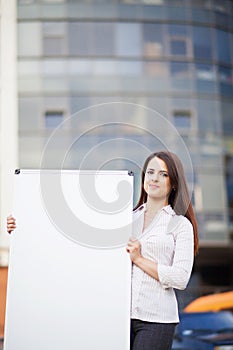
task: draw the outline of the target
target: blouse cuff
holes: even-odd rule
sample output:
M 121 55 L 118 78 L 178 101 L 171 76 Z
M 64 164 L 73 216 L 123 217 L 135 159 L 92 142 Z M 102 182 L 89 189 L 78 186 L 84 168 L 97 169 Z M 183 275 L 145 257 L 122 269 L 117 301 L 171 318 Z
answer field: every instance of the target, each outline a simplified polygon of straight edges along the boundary
M 161 285 L 164 288 L 162 289 L 167 289 L 171 287 L 167 276 L 167 266 L 159 264 L 158 263 L 157 270 L 158 268 L 158 273 L 159 281 Z

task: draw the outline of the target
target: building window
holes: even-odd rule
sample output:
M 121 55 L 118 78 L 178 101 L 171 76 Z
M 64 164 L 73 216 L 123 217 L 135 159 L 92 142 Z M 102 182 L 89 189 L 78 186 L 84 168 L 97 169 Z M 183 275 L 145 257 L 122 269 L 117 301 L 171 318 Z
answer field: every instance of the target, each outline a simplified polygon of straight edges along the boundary
M 186 79 L 190 78 L 191 73 L 190 68 L 190 64 L 185 62 L 172 62 L 171 60 L 170 65 L 170 72 L 171 78 L 180 79 Z
M 169 76 L 168 68 L 168 64 L 166 62 L 156 61 L 150 62 L 152 61 L 144 61 L 144 70 L 147 76 L 151 77 L 155 77 L 166 78 Z
M 195 65 L 195 87 L 197 91 L 202 92 L 208 93 L 208 94 L 217 92 L 216 73 L 214 65 L 204 64 L 199 63 Z
M 63 111 L 46 111 L 45 114 L 45 127 L 48 128 L 55 128 L 61 124 L 63 120 L 64 115 Z
M 18 53 L 19 57 L 34 57 L 32 58 L 38 57 L 42 55 L 41 34 L 41 24 L 39 21 L 35 21 L 31 22 L 23 21 L 18 24 Z
M 173 24 L 169 25 L 168 30 L 169 35 L 168 40 L 170 43 L 170 49 L 169 54 L 175 56 L 192 56 L 192 45 L 190 37 L 190 27 L 186 25 L 180 25 Z
M 193 27 L 193 45 L 194 55 L 195 59 L 208 60 L 212 60 L 213 58 L 212 32 L 211 28 L 199 27 Z
M 65 35 L 66 29 L 66 24 L 62 22 L 61 23 L 57 22 L 47 22 L 43 24 L 43 51 L 45 56 L 55 56 L 67 54 L 66 53 Z
M 230 68 L 222 67 L 223 66 L 218 66 L 218 70 L 219 80 L 221 83 L 232 84 L 232 72 Z
M 160 57 L 164 55 L 163 33 L 163 24 L 145 23 L 143 25 L 143 47 L 144 55 L 147 57 Z
M 142 53 L 142 47 L 141 49 L 142 43 L 141 24 L 139 23 L 127 23 L 121 22 L 123 23 L 117 23 L 116 25 L 115 38 L 116 56 L 131 57 L 140 57 Z
M 233 156 L 230 154 L 226 154 L 225 159 L 225 172 L 227 191 L 228 202 L 229 212 L 229 216 L 231 224 L 233 224 Z
M 191 113 L 190 111 L 182 110 L 177 110 L 173 112 L 173 116 L 174 124 L 176 128 L 189 129 L 191 128 Z
M 232 97 L 233 91 L 233 72 L 230 68 L 219 66 L 218 67 L 218 71 L 219 85 L 220 93 L 224 95 L 226 95 Z
M 215 70 L 213 65 L 203 64 L 197 64 L 195 65 L 196 79 L 198 79 L 208 81 L 215 81 L 216 79 L 216 75 Z
M 217 48 L 217 57 L 219 62 L 226 64 L 231 64 L 231 52 L 230 43 L 231 39 L 230 34 L 224 31 L 220 30 L 216 30 Z
M 75 22 L 69 22 L 68 25 L 68 34 L 69 48 L 69 52 L 71 56 L 97 56 L 101 57 L 106 56 L 113 56 L 115 53 L 115 24 L 107 22 L 103 23 L 99 22 L 87 22 L 83 23 Z
M 170 43 L 170 50 L 172 55 L 177 55 L 186 56 L 187 54 L 186 40 L 182 38 L 171 38 Z

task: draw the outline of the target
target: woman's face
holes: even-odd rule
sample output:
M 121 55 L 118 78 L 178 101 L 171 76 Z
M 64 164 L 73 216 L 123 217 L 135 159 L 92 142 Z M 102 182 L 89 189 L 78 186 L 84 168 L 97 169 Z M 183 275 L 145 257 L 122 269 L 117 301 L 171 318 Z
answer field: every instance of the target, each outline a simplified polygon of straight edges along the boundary
M 166 204 L 167 204 L 169 195 L 171 190 L 170 180 L 168 174 L 168 170 L 165 162 L 161 159 L 157 157 L 155 157 L 149 161 L 146 171 L 144 181 L 144 188 L 148 196 L 154 199 L 160 199 L 160 200 L 164 199 Z

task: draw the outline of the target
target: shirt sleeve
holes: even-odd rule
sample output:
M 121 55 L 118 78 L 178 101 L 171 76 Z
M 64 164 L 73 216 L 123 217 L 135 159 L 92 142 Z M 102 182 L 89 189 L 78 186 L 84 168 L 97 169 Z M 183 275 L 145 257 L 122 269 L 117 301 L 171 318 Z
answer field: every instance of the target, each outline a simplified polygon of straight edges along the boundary
M 190 221 L 186 218 L 182 216 L 182 222 L 174 229 L 175 247 L 173 262 L 171 266 L 160 264 L 158 264 L 158 271 L 159 281 L 164 289 L 170 288 L 174 288 L 182 290 L 186 288 L 191 274 L 193 264 L 194 256 L 194 242 L 193 227 Z

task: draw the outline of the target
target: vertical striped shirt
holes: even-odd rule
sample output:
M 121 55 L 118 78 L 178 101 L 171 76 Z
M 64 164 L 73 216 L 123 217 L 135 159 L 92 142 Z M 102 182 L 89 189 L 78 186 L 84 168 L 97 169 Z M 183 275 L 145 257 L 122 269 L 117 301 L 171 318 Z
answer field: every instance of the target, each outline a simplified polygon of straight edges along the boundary
M 193 232 L 193 226 L 187 218 L 181 215 L 177 215 L 170 205 L 164 207 L 158 212 L 149 226 L 143 232 L 144 218 L 144 214 L 146 207 L 146 203 L 134 212 L 133 223 L 133 235 L 141 242 L 141 253 L 143 257 L 151 260 L 157 262 L 159 281 L 151 277 L 137 266 L 133 264 L 132 269 L 132 297 L 131 318 L 152 322 L 171 323 L 179 321 L 177 302 L 174 289 L 185 289 L 190 277 L 193 264 L 194 241 Z

